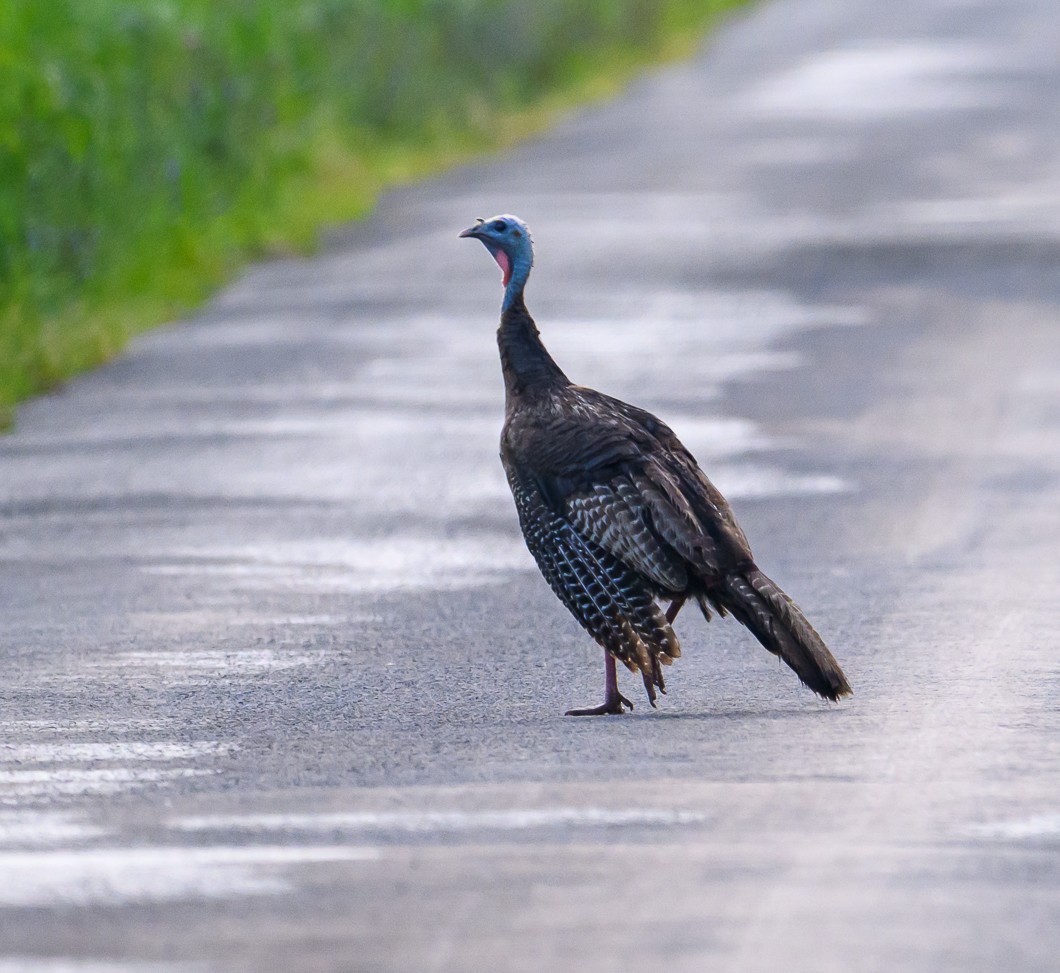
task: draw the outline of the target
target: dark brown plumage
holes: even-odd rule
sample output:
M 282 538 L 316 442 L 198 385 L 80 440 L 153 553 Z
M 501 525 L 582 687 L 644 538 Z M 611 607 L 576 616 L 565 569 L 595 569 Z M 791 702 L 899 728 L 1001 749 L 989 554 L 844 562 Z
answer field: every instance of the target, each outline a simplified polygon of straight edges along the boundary
M 528 547 L 553 591 L 607 654 L 607 693 L 603 706 L 570 712 L 579 715 L 620 712 L 630 702 L 618 692 L 613 659 L 640 673 L 653 707 L 657 690 L 666 691 L 662 668 L 680 656 L 680 645 L 671 625 L 684 601 L 692 597 L 709 620 L 712 609 L 741 621 L 769 651 L 779 656 L 813 691 L 833 701 L 851 692 L 844 674 L 818 634 L 793 602 L 755 565 L 748 542 L 726 502 L 671 430 L 652 414 L 598 392 L 572 384 L 547 352 L 522 297 L 533 256 L 528 231 L 517 218 L 504 216 L 479 224 L 463 234 L 481 238 L 504 270 L 506 289 L 498 339 L 507 400 L 500 452 Z M 658 600 L 670 602 L 665 613 Z

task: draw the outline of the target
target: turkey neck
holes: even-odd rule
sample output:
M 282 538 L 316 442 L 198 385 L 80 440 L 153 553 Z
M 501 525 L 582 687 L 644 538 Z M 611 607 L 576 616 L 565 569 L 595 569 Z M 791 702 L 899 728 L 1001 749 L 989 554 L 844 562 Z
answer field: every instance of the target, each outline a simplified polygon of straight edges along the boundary
M 570 382 L 543 345 L 537 328 L 520 295 L 503 310 L 497 337 L 505 386 L 509 405 L 515 398 L 543 397 L 560 388 L 569 386 Z

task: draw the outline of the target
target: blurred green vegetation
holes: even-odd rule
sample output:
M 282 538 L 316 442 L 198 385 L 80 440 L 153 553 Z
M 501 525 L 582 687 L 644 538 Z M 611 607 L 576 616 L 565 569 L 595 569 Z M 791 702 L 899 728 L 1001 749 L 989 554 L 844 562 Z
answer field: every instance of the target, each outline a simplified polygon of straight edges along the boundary
M 132 334 L 198 302 L 249 256 L 309 247 L 320 225 L 364 215 L 382 186 L 451 163 L 470 152 L 504 144 L 543 125 L 558 106 L 612 89 L 644 61 L 688 51 L 711 16 L 739 0 L 90 0 L 0 0 L 0 425 L 14 402 L 114 354 Z

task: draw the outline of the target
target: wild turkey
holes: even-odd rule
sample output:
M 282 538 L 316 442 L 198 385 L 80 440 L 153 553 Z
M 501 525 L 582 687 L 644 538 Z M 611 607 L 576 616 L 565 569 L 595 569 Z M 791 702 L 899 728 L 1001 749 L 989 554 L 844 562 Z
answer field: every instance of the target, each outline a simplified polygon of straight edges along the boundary
M 525 542 L 553 591 L 605 651 L 606 691 L 601 706 L 570 710 L 567 715 L 617 714 L 633 704 L 618 691 L 615 659 L 641 674 L 652 707 L 656 706 L 656 689 L 666 692 L 662 667 L 680 656 L 680 646 L 671 624 L 687 599 L 694 599 L 709 621 L 712 610 L 735 617 L 818 694 L 833 701 L 852 692 L 839 665 L 796 604 L 756 567 L 746 538 L 725 499 L 701 471 L 692 455 L 665 424 L 648 412 L 598 392 L 572 384 L 546 350 L 522 296 L 533 262 L 533 244 L 526 223 L 512 215 L 500 215 L 464 230 L 459 236 L 480 239 L 502 270 L 504 291 L 498 341 L 507 398 L 500 455 L 516 504 Z M 656 601 L 670 601 L 665 613 Z

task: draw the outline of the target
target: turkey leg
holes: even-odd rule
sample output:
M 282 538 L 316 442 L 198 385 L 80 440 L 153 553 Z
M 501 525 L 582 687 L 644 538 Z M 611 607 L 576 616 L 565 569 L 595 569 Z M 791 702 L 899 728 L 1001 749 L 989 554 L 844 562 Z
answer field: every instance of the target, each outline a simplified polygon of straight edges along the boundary
M 686 600 L 687 595 L 677 595 L 672 601 L 666 612 L 666 619 L 669 624 L 673 623 Z
M 573 709 L 566 712 L 566 716 L 593 716 L 615 714 L 620 714 L 624 712 L 623 705 L 633 711 L 633 704 L 618 691 L 616 660 L 610 653 L 605 651 L 605 698 L 604 703 L 596 707 Z

